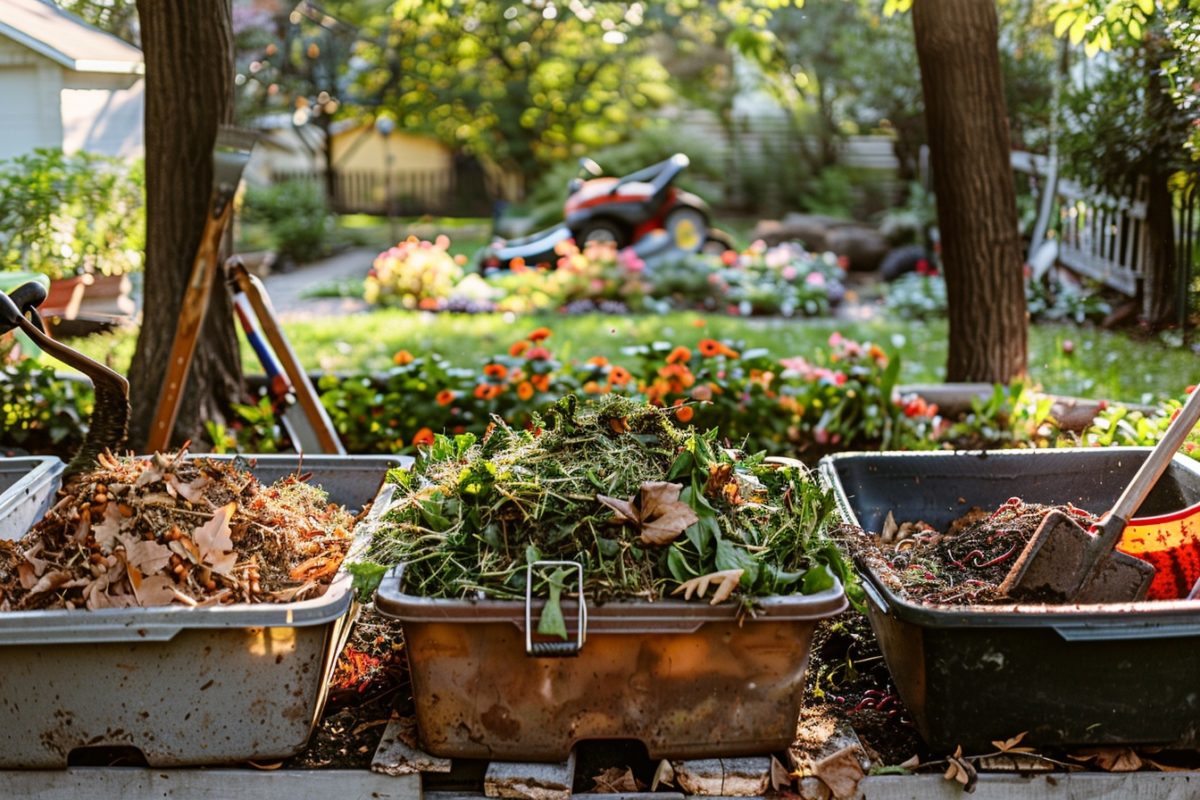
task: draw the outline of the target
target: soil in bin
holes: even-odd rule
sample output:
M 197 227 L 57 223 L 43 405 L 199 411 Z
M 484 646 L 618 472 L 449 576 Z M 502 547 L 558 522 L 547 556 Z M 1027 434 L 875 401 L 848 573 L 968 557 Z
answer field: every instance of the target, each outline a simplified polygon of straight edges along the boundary
M 919 520 L 888 526 L 877 536 L 861 532 L 841 537 L 881 581 L 903 597 L 926 604 L 981 605 L 1012 602 L 999 593 L 998 588 L 1045 517 L 1052 510 L 1063 511 L 1085 528 L 1095 523 L 1099 518 L 1071 505 L 1059 506 L 1027 504 L 1015 496 L 991 512 L 975 507 L 941 531 Z
M 282 766 L 289 769 L 368 769 L 394 710 L 402 716 L 412 715 L 411 687 L 399 624 L 387 619 L 370 606 L 363 609 L 338 660 L 330 684 L 329 696 L 321 718 L 305 750 L 285 761 Z

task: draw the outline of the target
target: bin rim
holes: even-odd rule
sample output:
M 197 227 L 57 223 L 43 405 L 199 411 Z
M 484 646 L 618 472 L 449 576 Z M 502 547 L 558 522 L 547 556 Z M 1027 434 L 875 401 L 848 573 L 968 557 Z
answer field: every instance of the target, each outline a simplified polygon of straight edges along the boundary
M 622 633 L 691 632 L 707 623 L 743 621 L 747 623 L 772 622 L 814 621 L 833 616 L 847 609 L 849 605 L 842 584 L 834 577 L 834 586 L 816 594 L 773 595 L 754 599 L 753 613 L 739 616 L 740 604 L 710 605 L 706 602 L 689 602 L 673 599 L 650 601 L 640 599 L 614 600 L 603 603 L 588 598 L 588 633 Z M 524 629 L 525 602 L 482 598 L 429 598 L 406 594 L 401 589 L 404 565 L 400 564 L 388 571 L 375 594 L 375 606 L 380 613 L 403 623 L 488 623 L 509 622 Z M 532 607 L 539 612 L 544 605 L 544 600 L 535 600 Z M 566 599 L 564 606 L 573 608 L 573 603 Z

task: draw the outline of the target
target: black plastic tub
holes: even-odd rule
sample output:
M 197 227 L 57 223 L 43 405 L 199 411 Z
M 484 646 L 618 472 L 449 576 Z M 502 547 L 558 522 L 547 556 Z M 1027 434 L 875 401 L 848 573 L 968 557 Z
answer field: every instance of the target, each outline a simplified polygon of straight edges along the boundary
M 961 744 L 968 751 L 990 748 L 990 742 L 1027 730 L 1026 743 L 1044 746 L 1149 744 L 1195 748 L 1200 742 L 1200 601 L 1169 601 L 1093 605 L 925 606 L 900 598 L 859 561 L 858 566 L 868 598 L 868 616 L 899 693 L 928 745 L 948 751 Z M 844 454 L 824 458 L 820 467 L 823 480 L 832 488 L 846 521 L 876 533 L 890 510 L 897 521 L 922 520 L 943 527 L 973 506 L 996 507 L 1013 495 L 1032 503 L 1071 503 L 1097 513 L 1109 508 L 1147 455 L 1150 448 L 1097 448 L 1029 451 Z M 1165 513 L 1200 501 L 1200 467 L 1178 455 L 1136 516 Z

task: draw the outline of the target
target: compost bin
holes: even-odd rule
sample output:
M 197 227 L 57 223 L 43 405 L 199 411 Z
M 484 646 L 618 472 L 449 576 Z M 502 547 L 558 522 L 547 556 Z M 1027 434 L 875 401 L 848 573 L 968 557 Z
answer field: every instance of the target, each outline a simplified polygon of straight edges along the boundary
M 924 606 L 900 596 L 857 558 L 868 600 L 868 615 L 893 679 L 922 736 L 934 749 L 979 749 L 1027 730 L 1024 743 L 1041 746 L 1138 744 L 1193 748 L 1200 746 L 1200 695 L 1195 686 L 1200 669 L 1200 602 L 1170 601 L 1088 605 Z M 825 458 L 820 468 L 847 523 L 878 533 L 889 511 L 896 520 L 920 520 L 938 528 L 947 525 L 973 506 L 996 508 L 1014 495 L 1027 503 L 1065 504 L 1100 512 L 1111 506 L 1149 452 L 1149 448 L 1094 448 L 1027 451 L 842 454 Z M 1200 470 L 1194 461 L 1177 455 L 1139 512 L 1139 517 L 1175 510 L 1200 501 Z

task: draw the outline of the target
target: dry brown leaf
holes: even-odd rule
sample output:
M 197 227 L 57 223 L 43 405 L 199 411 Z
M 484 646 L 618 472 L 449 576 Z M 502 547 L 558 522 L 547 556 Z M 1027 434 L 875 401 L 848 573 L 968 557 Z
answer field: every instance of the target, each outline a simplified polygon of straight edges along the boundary
M 613 433 L 619 435 L 627 433 L 630 430 L 626 419 L 622 418 L 613 418 L 609 420 L 609 426 Z
M 120 514 L 116 503 L 108 503 L 100 523 L 92 526 L 92 533 L 97 544 L 106 552 L 111 551 L 117 541 L 121 531 L 121 524 L 124 518 Z
M 214 572 L 225 575 L 232 571 L 237 561 L 237 554 L 233 551 L 233 544 L 230 535 L 229 522 L 237 506 L 232 502 L 217 509 L 210 520 L 193 531 L 192 537 L 200 551 L 202 561 L 211 566 Z
M 743 574 L 742 568 L 714 572 L 682 582 L 671 594 L 676 595 L 682 592 L 685 600 L 690 600 L 693 594 L 700 598 L 704 597 L 709 587 L 713 582 L 717 582 L 717 587 L 710 601 L 710 605 L 715 605 L 729 598 L 738 585 Z
M 880 533 L 880 537 L 883 542 L 888 543 L 893 542 L 899 529 L 893 513 L 890 509 L 883 523 Z
M 663 759 L 659 763 L 654 774 L 650 788 L 651 792 L 657 791 L 660 785 L 673 786 L 676 780 L 674 770 L 669 760 Z
M 866 776 L 859 759 L 859 748 L 855 745 L 849 745 L 813 764 L 813 774 L 821 780 L 830 790 L 836 799 L 851 798 L 857 795 L 859 782 Z
M 1099 747 L 1082 749 L 1071 754 L 1072 758 L 1093 763 L 1096 767 L 1109 772 L 1129 772 L 1136 771 L 1142 767 L 1144 762 L 1133 749 L 1126 747 Z
M 773 754 L 770 760 L 770 782 L 773 789 L 778 792 L 784 790 L 791 790 L 793 781 L 791 774 L 788 769 L 784 767 Z
M 167 476 L 166 485 L 170 491 L 172 489 L 190 503 L 198 503 L 205 500 L 203 489 L 208 485 L 209 481 L 202 475 L 198 477 L 190 483 L 183 483 L 174 474 Z
M 698 517 L 692 508 L 678 499 L 683 487 L 679 484 L 668 482 L 646 482 L 641 485 L 638 497 L 628 501 L 597 494 L 597 500 L 617 513 L 617 521 L 632 523 L 640 529 L 640 540 L 646 544 L 670 544 L 690 526 L 698 521 Z
M 51 591 L 62 586 L 71 581 L 71 574 L 63 570 L 53 570 L 42 575 L 39 579 L 29 590 L 29 595 L 35 595 L 44 592 Z
M 1006 740 L 993 740 L 992 743 L 1001 753 L 1031 753 L 1035 752 L 1035 748 L 1018 746 L 1027 734 L 1027 731 L 1023 731 Z
M 962 785 L 967 792 L 973 792 L 978 777 L 977 772 L 971 763 L 963 757 L 961 744 L 956 749 L 954 754 L 947 758 L 947 768 L 943 775 L 946 780 L 952 780 Z
M 153 575 L 136 582 L 132 580 L 134 573 L 131 569 L 130 573 L 131 583 L 134 587 L 136 597 L 139 605 L 145 607 L 167 605 L 177 599 L 174 581 L 170 578 L 163 575 Z
M 293 568 L 289 574 L 290 581 L 319 581 L 336 573 L 341 563 L 341 558 L 323 554 L 310 558 Z
M 920 759 L 918 755 L 914 755 L 897 766 L 909 770 L 913 770 L 920 766 Z
M 161 571 L 169 562 L 172 552 L 168 547 L 154 541 L 138 540 L 123 536 L 121 540 L 125 546 L 125 561 L 131 572 L 134 567 L 144 574 L 151 574 Z
M 593 791 L 603 793 L 636 793 L 641 791 L 637 781 L 633 774 L 631 768 L 609 767 L 591 779 L 594 781 Z
M 35 576 L 39 576 L 43 574 L 48 565 L 47 561 L 37 557 L 44 550 L 45 544 L 43 541 L 38 541 L 33 547 L 21 553 L 27 565 L 31 567 Z

